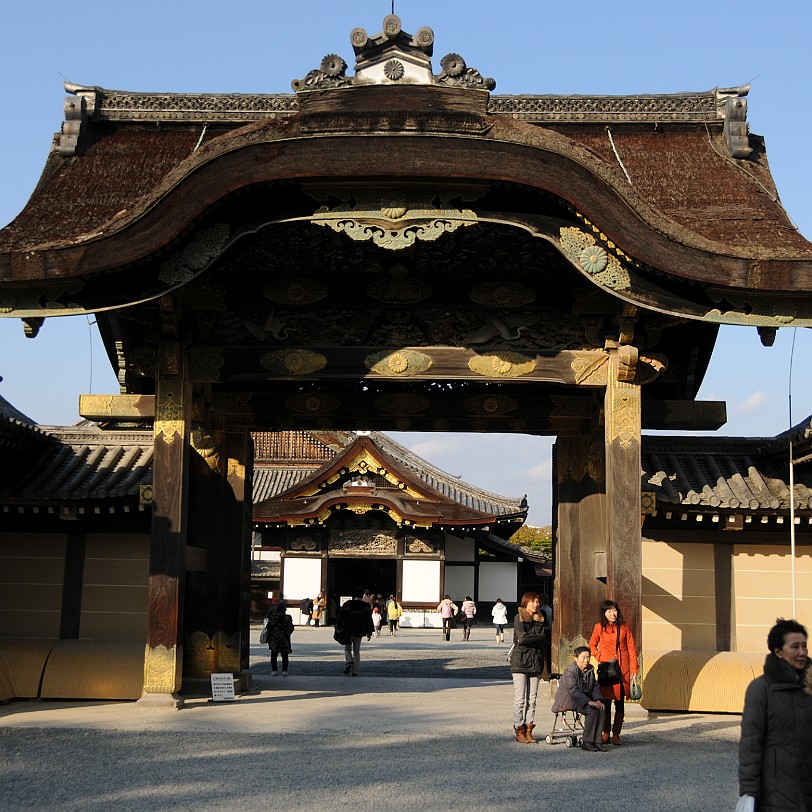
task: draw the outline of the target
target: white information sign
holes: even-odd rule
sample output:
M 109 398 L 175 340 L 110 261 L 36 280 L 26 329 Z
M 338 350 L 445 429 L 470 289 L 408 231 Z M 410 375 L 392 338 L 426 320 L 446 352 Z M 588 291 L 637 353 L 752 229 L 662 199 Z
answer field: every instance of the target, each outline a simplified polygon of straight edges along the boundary
M 235 701 L 235 696 L 233 675 L 229 673 L 213 673 L 211 676 L 212 701 L 216 702 L 221 701 Z

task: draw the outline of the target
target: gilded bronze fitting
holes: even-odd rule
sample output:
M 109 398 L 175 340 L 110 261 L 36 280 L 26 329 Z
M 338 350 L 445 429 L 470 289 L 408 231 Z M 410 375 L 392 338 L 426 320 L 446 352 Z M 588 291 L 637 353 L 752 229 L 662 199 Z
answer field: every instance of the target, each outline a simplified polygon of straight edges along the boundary
M 519 353 L 507 351 L 486 355 L 476 355 L 468 361 L 468 366 L 471 371 L 483 376 L 501 378 L 513 378 L 527 375 L 534 371 L 536 367 L 535 360 Z

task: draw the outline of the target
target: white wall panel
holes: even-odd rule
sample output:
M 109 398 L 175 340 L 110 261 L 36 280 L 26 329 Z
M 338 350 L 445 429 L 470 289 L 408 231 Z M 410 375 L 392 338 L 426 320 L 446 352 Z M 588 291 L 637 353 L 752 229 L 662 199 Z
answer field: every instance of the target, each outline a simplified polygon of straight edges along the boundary
M 518 591 L 518 563 L 510 562 L 480 562 L 479 569 L 479 589 L 478 600 L 486 602 L 495 602 L 497 598 L 502 598 L 505 603 L 515 602 L 519 598 Z
M 441 561 L 420 560 L 416 561 L 403 560 L 402 595 L 401 599 L 403 603 L 414 602 L 439 602 L 441 598 L 440 591 L 440 585 Z

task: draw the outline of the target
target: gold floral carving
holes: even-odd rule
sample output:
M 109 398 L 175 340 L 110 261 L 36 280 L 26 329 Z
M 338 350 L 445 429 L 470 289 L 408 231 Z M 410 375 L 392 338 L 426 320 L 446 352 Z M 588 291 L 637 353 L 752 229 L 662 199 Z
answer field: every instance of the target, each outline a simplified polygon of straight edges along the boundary
M 604 352 L 600 351 L 588 352 L 576 352 L 576 357 L 571 363 L 571 367 L 575 373 L 576 383 L 580 385 L 597 386 L 605 386 L 607 382 L 607 373 L 609 356 Z
M 212 347 L 208 348 L 191 348 L 188 353 L 189 361 L 189 375 L 192 380 L 199 382 L 215 382 L 220 380 L 220 371 L 224 363 L 221 347 Z
M 300 551 L 311 552 L 319 550 L 319 543 L 314 539 L 308 536 L 301 536 L 293 539 L 290 543 L 290 551 Z
M 637 347 L 630 345 L 621 345 L 617 350 L 617 381 L 623 383 L 632 383 L 636 382 L 638 357 L 639 353 Z
M 156 438 L 163 434 L 164 443 L 173 444 L 176 435 L 182 439 L 186 433 L 186 426 L 183 402 L 183 392 L 184 384 L 180 381 L 163 379 L 159 381 L 156 414 L 154 429 L 154 434 Z
M 194 428 L 190 434 L 190 440 L 192 448 L 204 459 L 209 467 L 213 470 L 217 470 L 219 466 L 219 455 L 215 439 L 209 431 L 204 428 Z
M 182 656 L 177 647 L 169 649 L 162 645 L 154 647 L 147 645 L 145 649 L 144 666 L 144 680 L 143 689 L 145 693 L 152 693 L 173 694 L 181 689 Z
M 668 360 L 664 355 L 658 354 L 648 354 L 639 356 L 637 371 L 637 382 L 642 385 L 654 381 L 664 371 L 668 368 Z
M 328 205 L 320 207 L 311 218 L 312 223 L 330 228 L 338 233 L 344 233 L 356 241 L 370 241 L 386 250 L 401 250 L 411 246 L 417 241 L 434 241 L 444 234 L 478 223 L 478 217 L 472 210 L 440 206 L 436 203 L 455 196 L 455 191 L 441 192 L 432 198 L 422 189 L 403 190 L 399 195 L 372 187 L 364 191 L 357 188 L 351 190 L 332 188 L 329 194 L 343 198 L 345 202 L 332 207 Z M 312 187 L 312 193 L 320 199 L 324 199 L 325 191 Z
M 397 551 L 397 542 L 396 537 L 382 532 L 368 529 L 347 529 L 345 530 L 335 530 L 331 532 L 329 542 L 329 552 L 346 554 L 353 553 L 361 553 L 369 555 L 395 555 Z
M 419 539 L 413 539 L 407 544 L 406 549 L 409 553 L 420 554 L 435 553 L 436 551 L 435 547 L 423 540 Z
M 408 268 L 401 264 L 396 264 L 389 271 L 390 278 L 372 283 L 367 287 L 367 293 L 376 300 L 389 304 L 402 304 L 415 303 L 426 299 L 431 296 L 433 289 L 430 285 L 422 281 L 410 278 Z
M 518 408 L 519 403 L 515 399 L 503 396 L 479 396 L 466 399 L 463 404 L 466 410 L 472 413 L 479 414 L 497 415 L 510 413 Z
M 229 224 L 221 223 L 212 226 L 200 233 L 180 251 L 176 253 L 160 266 L 158 277 L 161 281 L 169 285 L 179 285 L 190 281 L 210 262 L 221 254 L 227 245 L 229 237 Z
M 306 375 L 319 371 L 325 367 L 327 363 L 326 357 L 310 350 L 298 348 L 272 351 L 263 355 L 260 360 L 261 365 L 270 372 L 283 375 Z
M 469 298 L 473 301 L 490 307 L 501 308 L 519 307 L 533 302 L 536 298 L 536 290 L 528 286 L 513 282 L 489 282 L 477 286 L 469 291 Z
M 292 396 L 285 400 L 285 406 L 293 411 L 306 414 L 318 414 L 327 413 L 333 411 L 339 407 L 341 401 L 337 398 L 328 394 L 321 394 L 309 393 Z
M 391 414 L 413 414 L 425 411 L 429 408 L 430 404 L 429 399 L 420 395 L 412 394 L 391 394 L 380 397 L 375 400 L 375 406 L 382 411 Z
M 610 444 L 617 440 L 622 449 L 629 449 L 635 441 L 639 444 L 641 431 L 640 390 L 637 386 L 610 385 L 608 389 L 607 408 L 605 417 L 606 423 L 606 441 Z
M 627 290 L 632 286 L 629 274 L 614 251 L 614 244 L 609 241 L 604 234 L 598 232 L 601 239 L 605 241 L 610 249 L 609 251 L 598 245 L 594 236 L 577 227 L 561 227 L 560 232 L 560 245 L 565 255 L 574 265 L 582 270 L 600 286 L 614 290 Z
M 380 375 L 390 377 L 409 377 L 424 373 L 433 366 L 431 359 L 427 356 L 413 350 L 399 350 L 394 352 L 386 351 L 368 356 L 365 360 L 365 364 L 368 369 Z
M 184 656 L 188 676 L 194 678 L 208 678 L 212 673 L 225 672 L 237 673 L 241 670 L 239 660 L 240 656 L 239 635 L 230 636 L 221 631 L 217 631 L 212 636 L 202 631 L 195 631 L 185 637 L 184 644 Z
M 268 283 L 263 290 L 264 297 L 278 303 L 288 305 L 302 305 L 311 304 L 326 298 L 330 292 L 328 286 L 320 281 L 299 277 L 293 278 L 289 277 L 274 280 Z
M 536 366 L 535 360 L 519 353 L 506 351 L 487 355 L 477 355 L 469 360 L 468 366 L 471 371 L 486 377 L 511 378 L 520 377 L 532 373 Z

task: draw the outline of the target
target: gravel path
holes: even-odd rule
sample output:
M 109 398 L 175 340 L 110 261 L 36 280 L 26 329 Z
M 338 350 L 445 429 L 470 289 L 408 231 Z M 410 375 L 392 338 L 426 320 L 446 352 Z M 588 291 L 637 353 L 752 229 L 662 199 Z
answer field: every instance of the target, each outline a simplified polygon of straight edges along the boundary
M 475 632 L 471 643 L 441 641 L 439 632 L 417 630 L 364 643 L 363 673 L 358 679 L 341 676 L 341 650 L 331 639 L 332 630 L 302 629 L 295 634 L 290 677 L 271 677 L 263 647 L 252 645 L 255 692 L 227 704 L 192 698 L 181 711 L 145 710 L 134 703 L 18 702 L 0 706 L 0 809 L 15 810 L 242 810 L 396 810 L 557 810 L 598 803 L 601 811 L 733 809 L 736 799 L 736 751 L 739 716 L 646 713 L 630 706 L 622 747 L 605 754 L 569 749 L 562 744 L 519 745 L 511 739 L 510 713 L 512 690 L 504 660 L 506 648 Z M 537 733 L 551 727 L 549 687 L 541 688 Z

